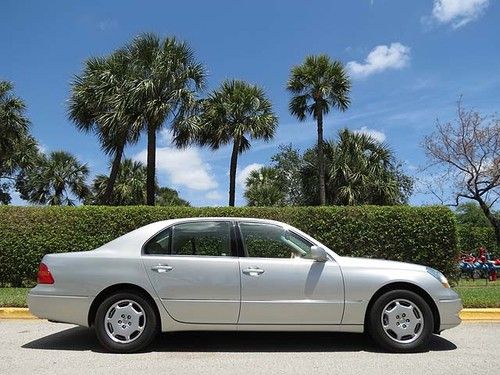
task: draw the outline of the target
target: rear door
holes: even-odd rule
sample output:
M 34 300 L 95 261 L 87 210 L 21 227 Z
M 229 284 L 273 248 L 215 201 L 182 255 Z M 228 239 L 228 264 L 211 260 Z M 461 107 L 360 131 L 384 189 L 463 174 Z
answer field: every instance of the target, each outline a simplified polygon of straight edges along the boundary
M 312 243 L 293 232 L 288 231 L 277 225 L 253 222 L 240 222 L 239 227 L 244 248 L 247 256 L 240 258 L 241 278 L 241 307 L 239 324 L 292 324 L 296 325 L 319 324 L 341 324 L 344 304 L 344 294 L 343 281 L 340 268 L 333 259 L 325 262 L 318 262 L 307 258 Z
M 189 323 L 204 323 L 235 324 L 238 318 L 240 299 L 240 277 L 238 259 L 236 252 L 233 223 L 226 220 L 182 222 L 166 229 L 147 242 L 143 250 L 143 260 L 146 271 L 155 289 L 168 313 L 177 321 Z

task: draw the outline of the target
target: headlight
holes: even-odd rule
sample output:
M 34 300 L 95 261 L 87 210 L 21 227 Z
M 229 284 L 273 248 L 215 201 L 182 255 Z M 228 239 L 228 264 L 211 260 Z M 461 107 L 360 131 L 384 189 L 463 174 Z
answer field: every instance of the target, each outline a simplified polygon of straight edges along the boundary
M 446 288 L 450 288 L 450 286 L 446 277 L 440 272 L 432 268 L 428 267 L 426 267 L 427 272 L 434 277 Z

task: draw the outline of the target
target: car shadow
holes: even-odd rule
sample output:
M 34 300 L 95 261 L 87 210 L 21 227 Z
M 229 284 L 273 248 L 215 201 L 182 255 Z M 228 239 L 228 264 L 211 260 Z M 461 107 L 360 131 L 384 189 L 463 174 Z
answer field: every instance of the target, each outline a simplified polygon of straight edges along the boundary
M 348 333 L 306 333 L 300 332 L 296 333 L 280 332 L 178 332 L 174 333 L 163 333 L 147 348 L 142 352 L 296 352 L 382 352 L 367 335 Z M 90 329 L 81 327 L 73 327 L 24 344 L 22 348 L 48 350 L 67 350 L 82 351 L 105 352 L 99 344 L 94 331 Z M 456 345 L 440 336 L 434 335 L 431 340 L 426 351 L 448 351 L 456 349 Z

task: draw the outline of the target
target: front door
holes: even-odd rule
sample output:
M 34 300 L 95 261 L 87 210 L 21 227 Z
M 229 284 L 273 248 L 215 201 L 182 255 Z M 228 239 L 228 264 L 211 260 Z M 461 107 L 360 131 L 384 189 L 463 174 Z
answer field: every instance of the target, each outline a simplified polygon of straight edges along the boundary
M 143 259 L 146 271 L 156 291 L 168 313 L 177 321 L 189 323 L 204 323 L 235 324 L 238 318 L 240 298 L 240 280 L 238 259 L 233 244 L 233 227 L 230 221 L 215 221 L 196 221 L 176 224 L 153 237 L 145 246 Z
M 285 230 L 278 225 L 250 222 L 240 222 L 239 227 L 244 248 L 247 256 L 240 258 L 241 280 L 241 308 L 239 324 L 340 324 L 342 319 L 344 300 L 343 280 L 339 266 L 334 260 L 319 262 L 307 258 L 312 243 L 293 232 Z

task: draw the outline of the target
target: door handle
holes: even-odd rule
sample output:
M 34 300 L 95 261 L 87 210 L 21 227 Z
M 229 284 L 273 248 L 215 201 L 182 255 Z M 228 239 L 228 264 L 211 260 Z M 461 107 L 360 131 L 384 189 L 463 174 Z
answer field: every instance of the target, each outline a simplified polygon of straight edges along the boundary
M 152 270 L 159 273 L 164 273 L 173 270 L 173 267 L 168 265 L 157 265 L 152 267 L 151 266 L 151 271 Z
M 259 276 L 265 272 L 264 270 L 257 267 L 251 267 L 244 269 L 242 272 L 247 275 L 256 277 Z

